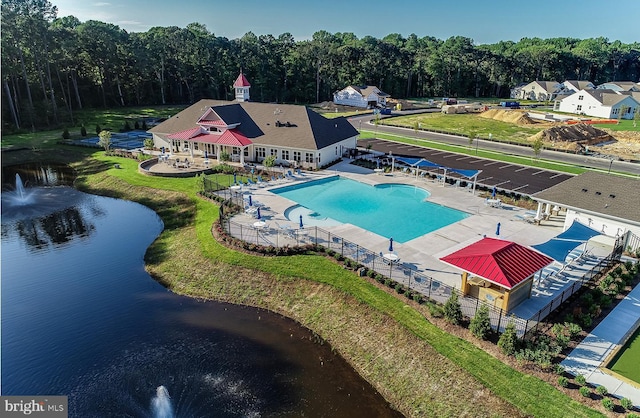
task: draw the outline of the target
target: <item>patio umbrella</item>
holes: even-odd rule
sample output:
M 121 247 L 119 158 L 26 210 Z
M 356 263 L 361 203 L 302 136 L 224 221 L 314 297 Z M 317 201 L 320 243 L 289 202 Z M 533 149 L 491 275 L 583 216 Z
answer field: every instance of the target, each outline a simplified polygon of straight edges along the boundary
M 501 225 L 500 221 L 497 225 L 496 234 L 497 235 L 499 236 L 500 234 L 500 229 Z
M 492 190 L 492 195 L 491 193 L 492 199 L 495 199 L 497 192 L 497 190 L 495 186 L 494 186 Z
M 237 176 L 235 172 L 234 171 L 233 178 L 233 183 L 235 184 L 237 183 L 236 176 Z
M 164 154 L 165 152 L 165 147 L 161 147 L 161 153 Z
M 204 154 L 204 158 L 207 159 L 208 157 L 208 153 L 205 149 Z
M 302 215 L 300 215 L 299 220 L 299 225 L 300 229 L 304 228 Z
M 389 245 L 389 249 L 388 249 L 390 253 L 394 251 L 393 248 L 393 238 L 390 238 Z
M 252 197 L 253 196 L 249 195 L 249 200 L 248 198 L 249 202 L 249 206 L 252 206 Z
M 260 209 L 258 206 L 257 211 L 257 219 L 261 219 L 261 216 Z

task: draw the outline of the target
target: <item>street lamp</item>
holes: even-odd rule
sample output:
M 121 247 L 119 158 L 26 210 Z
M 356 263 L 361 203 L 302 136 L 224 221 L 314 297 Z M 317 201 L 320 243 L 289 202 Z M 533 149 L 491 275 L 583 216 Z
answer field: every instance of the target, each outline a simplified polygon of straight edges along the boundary
M 478 155 L 478 146 L 479 138 L 480 137 L 476 136 L 476 150 L 475 154 Z
M 608 173 L 609 175 L 612 167 L 612 164 L 614 160 L 613 157 L 611 160 L 610 158 L 610 163 Z

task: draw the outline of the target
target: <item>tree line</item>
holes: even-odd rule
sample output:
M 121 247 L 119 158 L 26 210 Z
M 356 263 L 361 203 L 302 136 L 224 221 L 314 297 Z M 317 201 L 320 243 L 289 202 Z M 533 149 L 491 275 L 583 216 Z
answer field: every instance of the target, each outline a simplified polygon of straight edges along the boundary
M 202 98 L 234 99 L 232 85 L 240 70 L 250 79 L 252 99 L 259 102 L 314 103 L 331 100 L 333 92 L 349 85 L 375 85 L 395 98 L 422 97 L 508 97 L 511 88 L 521 83 L 536 80 L 588 80 L 598 84 L 608 81 L 640 79 L 640 43 L 626 44 L 601 37 L 585 39 L 563 38 L 524 38 L 517 42 L 503 41 L 494 44 L 476 45 L 471 38 L 455 36 L 442 40 L 429 36 L 390 34 L 381 39 L 370 36 L 359 38 L 352 33 L 315 32 L 310 40 L 296 41 L 289 32 L 278 36 L 247 33 L 239 39 L 218 38 L 202 24 L 192 23 L 184 27 L 154 27 L 145 32 L 128 32 L 113 24 L 92 20 L 82 22 L 71 16 L 58 18 L 56 7 L 46 0 L 2 0 L 2 129 L 6 130 L 47 128 L 75 122 L 74 112 L 86 108 L 174 104 L 190 104 Z

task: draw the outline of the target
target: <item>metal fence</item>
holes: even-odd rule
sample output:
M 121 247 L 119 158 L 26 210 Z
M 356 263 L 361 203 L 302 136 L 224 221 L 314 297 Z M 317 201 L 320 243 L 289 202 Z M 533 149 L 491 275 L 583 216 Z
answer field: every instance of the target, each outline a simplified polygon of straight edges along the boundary
M 482 306 L 487 307 L 492 328 L 501 333 L 509 323 L 513 323 L 518 336 L 523 338 L 537 331 L 541 322 L 571 296 L 585 285 L 600 278 L 613 265 L 619 261 L 623 250 L 621 240 L 616 241 L 614 251 L 584 274 L 581 280 L 575 282 L 528 319 L 515 316 L 502 309 L 471 296 L 465 296 L 457 289 L 420 272 L 415 266 L 406 263 L 389 261 L 383 257 L 382 253 L 377 253 L 319 227 L 292 228 L 285 225 L 276 224 L 278 228 L 273 228 L 261 223 L 246 224 L 234 221 L 227 217 L 220 216 L 223 227 L 229 235 L 256 246 L 277 247 L 275 248 L 301 246 L 310 244 L 323 246 L 327 252 L 334 252 L 385 277 L 385 283 L 406 285 L 407 292 L 412 291 L 420 293 L 427 299 L 444 305 L 454 292 L 458 295 L 463 316 L 473 318 Z M 226 189 L 218 191 L 218 195 L 243 208 L 243 195 Z

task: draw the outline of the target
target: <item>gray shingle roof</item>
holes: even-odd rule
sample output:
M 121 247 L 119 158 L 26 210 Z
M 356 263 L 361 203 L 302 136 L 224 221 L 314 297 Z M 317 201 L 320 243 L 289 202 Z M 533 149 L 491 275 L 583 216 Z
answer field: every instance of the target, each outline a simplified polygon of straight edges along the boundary
M 628 221 L 640 226 L 640 180 L 614 175 L 610 175 L 593 172 L 586 172 L 550 188 L 532 195 L 534 199 L 562 206 L 593 213 L 604 217 L 615 218 Z
M 358 131 L 344 118 L 327 119 L 305 106 L 295 105 L 261 103 L 253 102 L 234 102 L 203 99 L 150 130 L 150 132 L 163 136 L 187 130 L 197 126 L 198 119 L 210 108 L 227 124 L 239 123 L 237 130 L 257 144 L 304 149 L 317 150 L 357 135 Z

